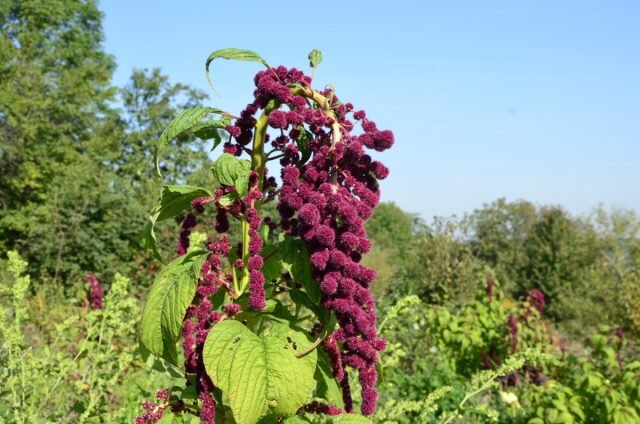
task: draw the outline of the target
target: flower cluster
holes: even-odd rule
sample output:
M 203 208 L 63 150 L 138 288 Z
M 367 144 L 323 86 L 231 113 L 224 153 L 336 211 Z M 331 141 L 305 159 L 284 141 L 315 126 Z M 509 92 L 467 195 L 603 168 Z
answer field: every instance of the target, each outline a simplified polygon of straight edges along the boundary
M 202 403 L 200 415 L 202 423 L 215 424 L 215 414 L 216 406 L 213 396 L 214 385 L 206 372 L 203 360 L 203 350 L 205 341 L 211 327 L 222 319 L 222 314 L 214 309 L 210 297 L 215 294 L 220 287 L 224 286 L 228 287 L 232 276 L 223 274 L 222 265 L 222 258 L 228 257 L 231 249 L 230 243 L 227 237 L 223 235 L 219 241 L 208 243 L 207 248 L 210 254 L 201 267 L 201 275 L 194 300 L 188 308 L 184 318 L 182 331 L 185 362 L 185 372 L 195 375 L 195 382 L 196 390 Z
M 489 348 L 488 352 L 486 351 L 481 351 L 481 359 L 483 363 L 484 368 L 488 370 L 495 369 L 499 366 L 502 362 L 495 344 L 492 344 Z
M 102 309 L 103 305 L 104 291 L 95 273 L 92 272 L 85 277 L 85 282 L 89 287 L 89 291 L 88 298 L 91 309 Z
M 326 115 L 324 120 L 311 125 L 315 138 L 308 144 L 314 157 L 300 168 L 294 163 L 285 163 L 282 172 L 283 183 L 278 208 L 281 215 L 283 229 L 292 236 L 299 236 L 305 241 L 309 250 L 314 277 L 319 284 L 324 297 L 323 306 L 335 313 L 341 328 L 335 332 L 336 341 L 342 344 L 344 364 L 358 370 L 363 400 L 361 407 L 363 414 L 369 415 L 375 412 L 377 397 L 376 389 L 378 352 L 384 349 L 386 343 L 377 337 L 375 304 L 368 286 L 375 280 L 375 271 L 360 265 L 361 256 L 371 248 L 363 225 L 370 216 L 379 199 L 378 180 L 387 177 L 387 168 L 364 153 L 364 147 L 377 147 L 380 151 L 392 144 L 392 133 L 378 131 L 372 121 L 364 121 L 365 133 L 357 137 L 349 135 L 345 129 L 353 126 L 337 111 L 333 117 Z M 322 126 L 333 127 L 336 122 L 340 129 L 331 128 L 332 140 Z M 340 142 L 335 142 L 338 135 L 335 131 L 339 132 Z M 303 114 L 304 119 L 315 115 Z M 345 110 L 351 107 L 340 105 Z
M 531 306 L 537 310 L 540 315 L 544 312 L 545 300 L 544 294 L 541 290 L 533 288 L 529 291 L 527 295 L 527 300 Z
M 187 214 L 181 225 L 182 230 L 181 230 L 176 250 L 176 256 L 180 256 L 186 253 L 189 247 L 190 243 L 189 235 L 197 223 L 196 215 L 204 212 L 204 207 L 211 199 L 203 197 L 195 199 L 192 203 L 193 211 Z
M 155 424 L 161 419 L 164 412 L 168 404 L 169 398 L 169 393 L 165 390 L 161 390 L 156 393 L 157 404 L 152 402 L 143 402 L 143 408 L 145 412 L 142 416 L 138 416 L 135 421 L 135 424 Z
M 263 259 L 260 254 L 263 246 L 263 241 L 258 232 L 261 224 L 261 220 L 255 207 L 255 201 L 262 199 L 262 194 L 258 187 L 258 174 L 252 171 L 250 175 L 249 182 L 250 189 L 248 196 L 244 199 L 245 209 L 245 218 L 248 224 L 249 228 L 248 234 L 249 238 L 248 253 L 249 291 L 249 306 L 255 310 L 260 310 L 264 309 L 266 300 L 264 286 L 265 278 L 262 272 L 263 263 Z
M 335 406 L 323 403 L 317 401 L 313 401 L 308 404 L 304 405 L 299 411 L 309 413 L 316 414 L 320 414 L 332 416 L 340 415 L 344 413 L 342 409 Z
M 342 355 L 335 338 L 334 334 L 330 334 L 323 343 L 325 352 L 326 352 L 330 360 L 334 378 L 339 382 L 342 391 L 343 399 L 343 403 L 347 412 L 351 412 L 353 408 L 349 380 L 349 375 L 344 370 Z
M 273 110 L 268 117 L 268 125 L 282 134 L 270 142 L 274 148 L 282 151 L 282 181 L 278 206 L 283 230 L 291 237 L 301 237 L 310 251 L 314 278 L 321 286 L 324 308 L 334 311 L 340 325 L 334 336 L 341 345 L 343 363 L 358 370 L 362 391 L 362 412 L 368 416 L 375 411 L 377 396 L 376 388 L 378 352 L 384 349 L 386 343 L 377 337 L 375 307 L 369 288 L 376 274 L 359 263 L 363 254 L 371 248 L 363 225 L 379 202 L 379 180 L 388 177 L 388 168 L 365 153 L 365 148 L 381 151 L 388 149 L 393 143 L 393 134 L 386 130 L 382 131 L 361 111 L 353 113 L 353 118 L 362 124 L 363 133 L 357 136 L 350 133 L 355 124 L 346 117 L 353 112 L 353 105 L 341 103 L 330 88 L 318 94 L 309 88 L 310 79 L 297 70 L 279 67 L 259 72 L 255 78 L 254 102 L 248 105 L 230 131 L 236 142 L 225 145 L 227 152 L 239 154 L 249 142 L 252 128 L 256 125 L 255 113 L 271 104 L 286 105 L 290 111 Z M 314 108 L 309 105 L 309 98 L 323 107 Z M 252 293 L 253 303 L 257 303 L 258 295 L 255 289 Z M 307 162 L 303 163 L 304 154 L 306 149 Z M 252 266 L 262 265 L 257 259 Z M 305 144 L 299 141 L 305 136 Z M 252 286 L 257 287 L 252 278 Z
M 232 137 L 231 141 L 224 144 L 224 152 L 239 155 L 246 150 L 246 146 L 252 141 L 257 120 L 254 116 L 258 110 L 266 108 L 270 101 L 274 100 L 280 104 L 287 104 L 294 107 L 306 107 L 306 101 L 303 97 L 293 95 L 288 85 L 297 85 L 308 86 L 312 81 L 301 72 L 295 69 L 289 70 L 281 66 L 258 72 L 254 79 L 256 87 L 254 94 L 254 101 L 245 108 L 233 125 L 226 128 Z M 283 129 L 289 124 L 289 114 L 281 111 L 275 111 L 270 114 L 269 123 L 273 128 Z M 275 146 L 296 151 L 292 155 L 298 154 L 294 143 L 288 144 L 284 141 L 285 135 L 283 139 L 279 137 L 273 142 Z
M 496 281 L 492 278 L 490 276 L 487 280 L 486 287 L 486 293 L 489 300 L 490 301 L 494 300 L 493 299 L 495 282 Z

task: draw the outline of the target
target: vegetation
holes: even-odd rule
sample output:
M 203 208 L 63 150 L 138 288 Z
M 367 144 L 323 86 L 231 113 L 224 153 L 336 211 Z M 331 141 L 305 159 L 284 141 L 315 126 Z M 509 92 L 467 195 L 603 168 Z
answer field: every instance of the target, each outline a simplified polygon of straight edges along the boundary
M 335 300 L 331 284 L 315 285 L 315 279 L 327 279 L 321 253 L 326 246 L 336 258 L 345 249 L 300 237 L 317 219 L 293 197 L 278 200 L 268 185 L 261 196 L 274 202 L 247 199 L 261 169 L 232 154 L 243 151 L 243 124 L 228 114 L 204 106 L 208 96 L 190 87 L 169 81 L 160 70 L 135 70 L 125 88 L 109 83 L 116 61 L 102 50 L 101 14 L 94 2 L 79 0 L 5 0 L 0 7 L 0 341 L 0 423 L 57 422 L 198 422 L 216 414 L 218 422 L 350 423 L 373 422 L 637 423 L 640 417 L 640 220 L 634 211 L 596 209 L 588 216 L 573 216 L 559 206 L 499 199 L 461 217 L 439 217 L 428 223 L 390 203 L 380 203 L 365 226 L 371 249 L 360 262 L 378 275 L 371 287 L 378 319 L 364 330 L 386 340 L 386 349 L 362 364 L 334 331 L 363 312 L 349 309 L 348 313 L 320 298 Z M 265 367 L 267 380 L 301 378 L 301 383 L 241 406 L 234 391 L 248 388 L 212 370 L 233 362 L 221 345 L 228 333 L 238 337 L 249 356 L 259 350 L 279 369 Z M 153 300 L 178 278 L 193 292 L 177 297 L 183 310 L 157 315 Z M 216 275 L 226 282 L 207 305 L 206 286 L 194 276 L 218 257 L 227 260 Z M 282 144 L 295 144 L 301 155 L 285 157 L 284 167 L 321 171 L 322 165 L 304 153 L 304 131 Z M 329 211 L 317 210 L 334 237 L 345 233 Z M 269 345 L 294 344 L 306 354 L 285 358 Z M 339 108 L 334 91 L 309 91 L 312 105 L 323 96 Z M 291 123 L 277 113 L 265 121 L 277 132 Z M 339 374 L 328 353 L 338 350 L 347 364 Z M 208 153 L 212 142 L 228 152 L 214 164 Z M 272 224 L 283 217 L 299 217 L 282 233 Z M 193 199 L 213 199 L 202 214 Z M 265 243 L 257 254 L 247 241 L 260 238 Z M 377 336 L 368 339 L 376 352 L 384 347 Z M 249 221 L 255 209 L 262 219 L 259 227 Z M 247 247 L 238 254 L 230 247 L 244 240 Z M 317 67 L 322 57 L 315 50 L 309 60 Z M 304 126 L 315 137 L 323 137 L 316 127 Z M 186 126 L 185 110 L 197 111 Z M 386 169 L 375 167 L 376 178 L 384 178 Z M 202 322 L 204 311 L 219 324 Z M 153 162 L 159 140 L 158 170 Z M 263 287 L 254 270 L 267 277 Z M 351 406 L 344 385 L 350 382 Z M 228 245 L 218 237 L 224 228 Z M 297 175 L 284 185 L 300 182 Z M 266 102 L 259 107 L 277 110 Z M 210 376 L 215 381 L 195 381 Z

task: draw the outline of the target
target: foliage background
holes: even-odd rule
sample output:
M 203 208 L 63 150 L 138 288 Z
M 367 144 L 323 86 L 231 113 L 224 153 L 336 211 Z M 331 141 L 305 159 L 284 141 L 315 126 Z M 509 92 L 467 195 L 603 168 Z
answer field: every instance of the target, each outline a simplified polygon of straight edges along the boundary
M 136 330 L 142 299 L 158 264 L 141 246 L 141 230 L 163 184 L 185 182 L 212 187 L 208 147 L 191 135 L 177 140 L 166 150 L 162 179 L 153 176 L 153 143 L 177 111 L 209 101 L 206 94 L 190 86 L 172 81 L 158 69 L 136 69 L 122 88 L 111 83 L 116 63 L 103 49 L 102 15 L 95 2 L 72 0 L 4 0 L 0 4 L 0 313 L 0 396 L 0 418 L 8 422 L 129 422 L 139 414 L 141 401 L 153 398 L 153 390 L 173 383 L 152 370 L 162 366 L 142 356 L 137 347 Z M 461 415 L 456 420 L 524 422 L 637 422 L 640 407 L 638 390 L 640 318 L 640 220 L 633 210 L 595 208 L 590 214 L 575 216 L 558 205 L 537 205 L 527 201 L 498 199 L 460 217 L 438 217 L 429 222 L 388 202 L 381 205 L 367 227 L 374 247 L 364 261 L 377 270 L 376 292 L 381 317 L 389 316 L 382 331 L 389 341 L 381 387 L 383 405 L 376 419 L 382 422 L 447 421 L 447 412 Z M 492 350 L 501 363 L 528 348 L 548 354 L 532 358 L 516 369 L 522 376 L 516 385 L 509 381 L 516 368 L 493 378 L 498 382 L 461 406 L 462 399 L 479 387 L 474 379 L 487 369 L 482 356 Z M 107 291 L 103 311 L 90 310 L 83 278 L 88 272 L 97 272 Z M 531 289 L 541 289 L 546 299 L 545 312 L 529 323 L 527 295 Z M 518 351 L 514 353 L 507 320 L 512 313 L 521 318 Z M 173 243 L 177 222 L 159 224 L 164 246 Z M 496 280 L 495 298 L 489 299 L 485 292 L 488 278 Z M 428 396 L 444 388 L 449 391 L 436 399 Z M 533 368 L 544 381 L 531 378 Z M 195 179 L 182 181 L 190 173 Z

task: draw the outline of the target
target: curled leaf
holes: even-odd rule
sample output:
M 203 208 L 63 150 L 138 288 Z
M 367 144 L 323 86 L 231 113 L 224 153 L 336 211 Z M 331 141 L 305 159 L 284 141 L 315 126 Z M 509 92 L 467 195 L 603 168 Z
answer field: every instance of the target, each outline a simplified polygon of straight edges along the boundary
M 225 49 L 222 49 L 212 52 L 207 59 L 205 67 L 207 77 L 209 84 L 213 90 L 217 93 L 211 79 L 209 68 L 212 61 L 220 58 L 222 59 L 233 60 L 255 62 L 262 63 L 265 67 L 269 68 L 268 64 L 261 56 L 254 52 L 249 50 L 233 48 L 229 48 Z

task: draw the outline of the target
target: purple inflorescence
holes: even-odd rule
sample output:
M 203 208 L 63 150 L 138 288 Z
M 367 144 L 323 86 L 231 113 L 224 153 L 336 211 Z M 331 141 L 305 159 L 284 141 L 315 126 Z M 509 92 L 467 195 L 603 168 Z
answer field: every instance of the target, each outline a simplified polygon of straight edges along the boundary
M 136 417 L 135 424 L 154 424 L 158 422 L 161 418 L 170 401 L 170 396 L 167 390 L 162 389 L 156 393 L 157 404 L 152 402 L 143 402 L 143 408 L 145 412 L 142 416 Z
M 537 310 L 539 314 L 543 314 L 545 303 L 545 299 L 544 295 L 542 291 L 534 288 L 529 291 L 527 295 L 527 299 L 531 306 Z
M 312 108 L 305 97 L 313 96 L 309 88 L 310 79 L 298 70 L 279 67 L 259 72 L 255 78 L 254 101 L 248 105 L 234 125 L 241 129 L 240 136 L 226 146 L 237 154 L 248 144 L 255 122 L 254 114 L 273 100 L 288 107 L 288 112 L 276 110 L 270 113 L 268 122 L 271 127 L 282 131 L 282 135 L 271 140 L 272 147 L 284 150 L 281 160 L 282 176 L 278 208 L 282 228 L 288 236 L 304 239 L 310 253 L 314 279 L 319 283 L 323 294 L 322 307 L 335 311 L 340 327 L 333 336 L 341 351 L 342 363 L 357 370 L 362 388 L 362 412 L 368 416 L 375 411 L 377 397 L 376 393 L 378 352 L 385 347 L 377 336 L 375 305 L 368 286 L 376 279 L 373 271 L 359 264 L 361 258 L 371 247 L 364 226 L 380 198 L 378 180 L 388 177 L 388 169 L 365 152 L 365 148 L 380 151 L 390 148 L 394 141 L 393 132 L 381 130 L 361 110 L 352 117 L 362 123 L 363 134 L 351 135 L 353 124 L 346 116 L 353 111 L 352 105 L 341 103 L 330 88 L 320 93 L 325 100 L 324 107 Z M 263 306 L 264 292 L 264 279 L 257 262 L 250 270 L 250 306 L 256 310 Z M 311 135 L 305 146 L 311 157 L 306 163 L 301 163 L 302 155 L 296 140 L 302 133 L 301 125 L 306 125 Z M 252 228 L 250 249 L 258 252 L 261 246 L 256 229 Z M 348 381 L 344 378 L 341 383 L 348 387 Z
M 335 338 L 334 334 L 330 334 L 324 341 L 324 349 L 328 356 L 329 357 L 333 373 L 333 377 L 338 381 L 342 390 L 343 400 L 346 412 L 351 413 L 353 410 L 353 405 L 349 383 L 349 379 L 348 375 L 344 370 L 342 354 Z
M 88 298 L 91 309 L 102 309 L 103 305 L 104 292 L 102 287 L 95 273 L 92 272 L 85 277 L 85 281 L 89 286 L 89 291 Z
M 189 247 L 190 243 L 189 237 L 193 228 L 197 225 L 197 221 L 195 213 L 188 213 L 183 221 L 181 225 L 182 229 L 179 236 L 178 244 L 176 250 L 176 256 L 180 256 L 184 255 L 187 251 Z
M 216 412 L 216 404 L 212 396 L 210 391 L 201 391 L 198 398 L 202 401 L 202 405 L 200 413 L 200 422 L 203 424 L 215 424 Z
M 486 293 L 489 300 L 490 301 L 492 301 L 494 292 L 495 280 L 492 278 L 488 278 L 487 280 L 486 289 Z
M 204 206 L 212 200 L 211 198 L 203 197 L 193 200 L 191 204 L 193 211 L 187 214 L 181 225 L 181 230 L 176 250 L 176 256 L 178 257 L 184 255 L 187 251 L 190 245 L 190 241 L 189 237 L 193 229 L 197 224 L 197 215 L 204 212 Z
M 255 310 L 260 310 L 264 309 L 266 302 L 264 285 L 265 283 L 265 278 L 262 272 L 263 259 L 260 255 L 263 245 L 263 241 L 259 234 L 259 230 L 261 222 L 257 209 L 255 207 L 255 201 L 262 199 L 262 194 L 258 189 L 258 174 L 252 171 L 249 180 L 249 192 L 244 201 L 246 211 L 245 215 L 249 228 L 249 246 L 248 250 L 249 256 L 248 262 L 249 282 L 249 306 Z
M 230 303 L 230 304 L 225 305 L 225 313 L 228 317 L 232 317 L 238 314 L 241 310 L 240 305 L 234 303 Z
M 212 326 L 222 319 L 222 314 L 214 310 L 209 297 L 215 294 L 221 286 L 229 287 L 231 277 L 222 272 L 222 259 L 228 257 L 232 247 L 227 237 L 223 234 L 218 241 L 209 243 L 207 247 L 210 255 L 201 267 L 201 276 L 199 280 L 194 301 L 188 308 L 184 318 L 182 331 L 185 362 L 185 372 L 195 375 L 195 388 L 203 405 L 200 414 L 202 423 L 215 423 L 215 410 L 216 406 L 213 396 L 214 385 L 206 372 L 203 360 L 203 349 L 206 338 Z
M 313 401 L 300 408 L 300 412 L 303 412 L 315 414 L 320 414 L 332 416 L 342 415 L 345 411 L 338 407 L 316 401 Z

